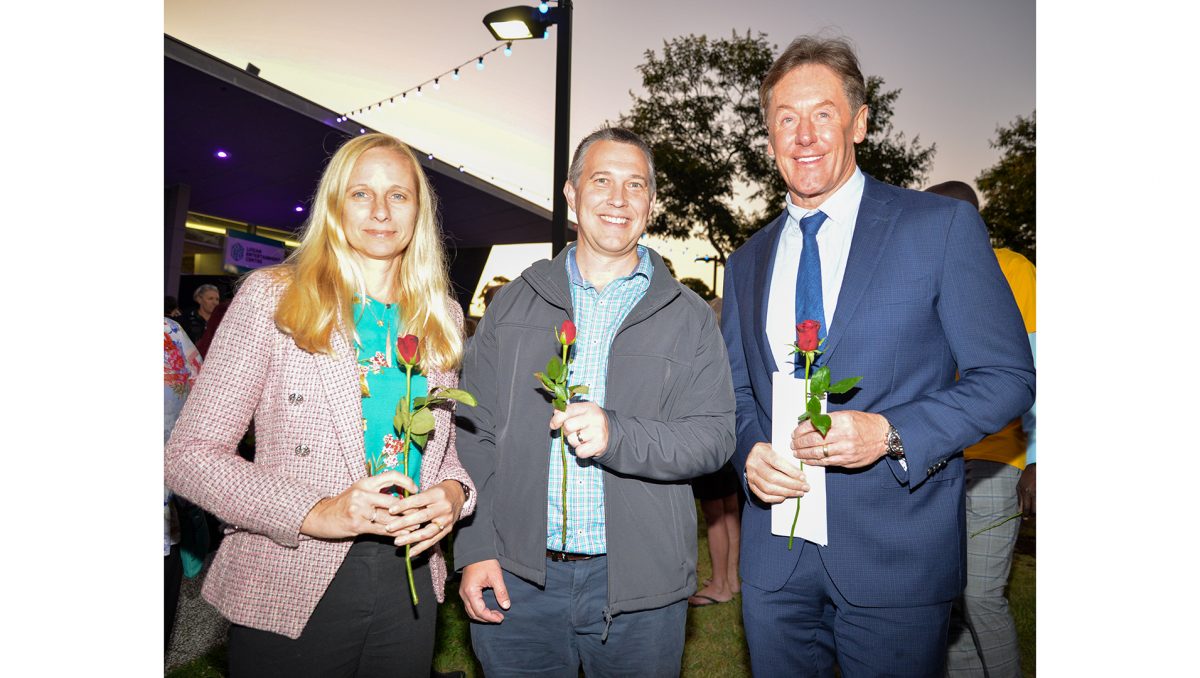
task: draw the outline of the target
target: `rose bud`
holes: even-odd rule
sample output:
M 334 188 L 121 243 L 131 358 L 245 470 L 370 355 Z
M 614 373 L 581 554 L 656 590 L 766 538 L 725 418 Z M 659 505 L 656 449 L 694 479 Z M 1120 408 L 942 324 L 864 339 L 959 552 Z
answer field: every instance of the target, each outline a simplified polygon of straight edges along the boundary
M 795 325 L 797 337 L 797 346 L 800 351 L 812 351 L 816 350 L 819 344 L 819 339 L 818 335 L 820 327 L 819 321 L 809 319 Z
M 576 328 L 574 324 L 571 320 L 567 320 L 562 323 L 561 330 L 556 335 L 560 343 L 565 346 L 570 346 L 576 341 Z
M 419 339 L 414 335 L 409 334 L 398 338 L 397 343 L 397 350 L 400 358 L 404 365 L 409 366 L 414 366 L 420 361 Z

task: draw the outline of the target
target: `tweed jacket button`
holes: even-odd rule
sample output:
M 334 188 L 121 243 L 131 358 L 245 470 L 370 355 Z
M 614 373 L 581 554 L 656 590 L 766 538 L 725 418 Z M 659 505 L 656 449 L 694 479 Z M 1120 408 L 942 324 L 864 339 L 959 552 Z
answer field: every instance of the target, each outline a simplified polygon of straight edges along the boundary
M 298 444 L 295 448 L 295 454 L 302 457 L 306 456 L 310 453 L 310 449 L 307 445 Z
M 289 395 L 288 402 L 294 405 L 299 404 L 303 402 L 304 398 L 302 394 L 293 393 Z

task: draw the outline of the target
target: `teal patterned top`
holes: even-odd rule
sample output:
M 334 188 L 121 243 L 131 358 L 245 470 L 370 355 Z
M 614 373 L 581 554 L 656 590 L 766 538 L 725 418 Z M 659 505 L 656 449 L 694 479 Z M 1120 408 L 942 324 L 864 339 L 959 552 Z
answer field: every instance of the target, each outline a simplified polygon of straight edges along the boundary
M 398 304 L 388 304 L 368 297 L 365 305 L 356 298 L 353 309 L 358 340 L 358 366 L 363 395 L 362 404 L 364 436 L 367 471 L 372 476 L 387 470 L 400 470 L 420 485 L 421 448 L 415 444 L 410 446 L 407 472 L 403 467 L 403 457 L 400 442 L 393 421 L 399 401 L 406 395 L 406 372 L 396 356 L 396 339 L 403 334 Z M 412 376 L 412 390 L 416 397 L 426 396 L 428 392 L 427 379 L 414 368 Z

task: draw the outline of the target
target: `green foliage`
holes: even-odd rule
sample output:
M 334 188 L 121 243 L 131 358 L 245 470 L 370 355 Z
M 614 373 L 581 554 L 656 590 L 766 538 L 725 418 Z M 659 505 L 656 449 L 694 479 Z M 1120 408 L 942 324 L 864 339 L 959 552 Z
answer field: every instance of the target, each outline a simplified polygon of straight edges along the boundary
M 984 202 L 981 214 L 989 229 L 993 246 L 1009 248 L 1023 255 L 1036 264 L 1036 110 L 1028 117 L 1018 116 L 1009 127 L 997 127 L 997 136 L 990 142 L 991 147 L 1003 150 L 1003 155 L 995 165 L 983 171 L 975 180 Z
M 762 32 L 755 36 L 748 31 L 717 40 L 689 34 L 664 42 L 661 54 L 647 49 L 644 63 L 638 67 L 645 95 L 631 94 L 633 106 L 618 122 L 641 135 L 653 149 L 658 183 L 656 212 L 647 231 L 668 238 L 703 238 L 714 248 L 722 265 L 727 255 L 778 214 L 786 186 L 767 152 L 767 131 L 759 108 L 758 89 L 777 54 Z M 922 147 L 917 136 L 910 143 L 890 122 L 901 90 L 884 91 L 882 78 L 873 75 L 867 79 L 869 115 L 868 137 L 857 148 L 858 165 L 877 179 L 905 187 L 921 184 L 933 161 L 936 146 Z M 766 206 L 761 211 L 743 208 L 741 198 Z
M 921 147 L 919 134 L 907 142 L 904 132 L 896 132 L 891 121 L 894 114 L 894 107 L 902 89 L 884 91 L 884 78 L 869 75 L 866 79 L 868 114 L 868 131 L 865 140 L 856 146 L 856 161 L 862 171 L 883 182 L 903 187 L 914 188 L 924 183 L 936 152 L 936 143 L 926 147 Z
M 620 123 L 641 135 L 652 147 L 656 164 L 658 208 L 648 230 L 654 234 L 674 238 L 703 237 L 714 247 L 721 262 L 759 226 L 756 216 L 734 207 L 735 190 L 749 185 L 752 198 L 775 202 L 785 189 L 766 153 L 766 130 L 759 112 L 758 86 L 775 57 L 775 48 L 762 33 L 754 37 L 748 29 L 746 34 L 719 39 L 690 35 L 664 42 L 661 54 L 647 49 L 644 64 L 639 65 L 645 96 L 634 95 L 631 110 L 620 118 Z
M 702 298 L 707 301 L 713 300 L 715 294 L 706 283 L 697 278 L 691 277 L 686 277 L 679 280 L 680 283 L 694 291 Z

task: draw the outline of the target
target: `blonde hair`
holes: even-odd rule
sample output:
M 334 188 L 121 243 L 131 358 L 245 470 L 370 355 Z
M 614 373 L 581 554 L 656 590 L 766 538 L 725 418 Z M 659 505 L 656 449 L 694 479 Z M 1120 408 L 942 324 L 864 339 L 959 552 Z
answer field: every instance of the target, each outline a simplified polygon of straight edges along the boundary
M 298 347 L 312 353 L 331 353 L 331 333 L 337 328 L 352 342 L 357 340 L 353 328 L 352 303 L 355 295 L 366 296 L 365 280 L 361 266 L 346 237 L 341 221 L 349 178 L 358 159 L 368 150 L 380 148 L 396 151 L 410 161 L 418 184 L 418 212 L 413 235 L 391 284 L 403 314 L 404 332 L 421 338 L 422 363 L 440 370 L 456 369 L 462 360 L 463 337 L 446 303 L 449 296 L 449 276 L 437 213 L 436 197 L 416 157 L 407 145 L 390 135 L 375 133 L 352 138 L 335 152 L 321 178 L 300 245 L 273 273 L 288 283 L 274 317 L 279 329 L 292 337 Z

